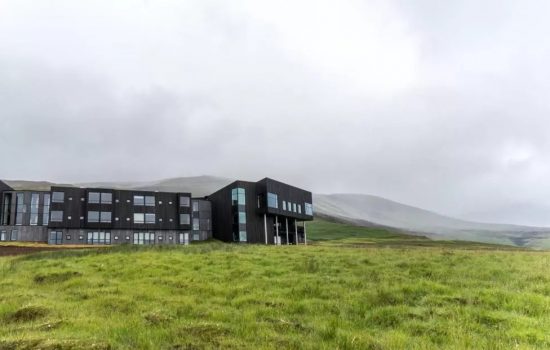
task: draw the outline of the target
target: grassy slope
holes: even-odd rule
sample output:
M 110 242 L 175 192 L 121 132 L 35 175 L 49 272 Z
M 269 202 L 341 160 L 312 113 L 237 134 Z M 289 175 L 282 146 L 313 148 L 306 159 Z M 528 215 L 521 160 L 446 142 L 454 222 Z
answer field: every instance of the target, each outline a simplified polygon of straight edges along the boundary
M 357 231 L 342 226 L 339 232 L 361 232 L 357 236 L 306 247 L 240 246 L 213 242 L 185 247 L 119 247 L 94 251 L 58 251 L 14 258 L 0 258 L 0 348 L 72 348 L 165 348 L 183 349 L 204 348 L 321 348 L 394 349 L 455 348 L 549 348 L 550 342 L 550 253 L 544 252 L 490 250 L 488 245 L 481 250 L 474 246 L 462 246 L 470 249 L 451 249 L 450 243 L 428 247 L 418 246 L 419 238 L 390 235 L 371 229 Z M 309 226 L 310 237 L 326 237 L 333 223 L 319 222 Z M 405 248 L 410 240 L 414 249 Z

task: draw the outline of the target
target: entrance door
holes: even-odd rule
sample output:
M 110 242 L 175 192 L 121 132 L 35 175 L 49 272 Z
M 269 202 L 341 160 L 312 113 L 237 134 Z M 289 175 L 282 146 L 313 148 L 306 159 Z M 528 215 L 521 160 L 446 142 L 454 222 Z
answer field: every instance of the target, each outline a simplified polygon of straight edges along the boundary
M 57 245 L 62 244 L 62 238 L 63 232 L 59 231 L 51 231 L 49 237 L 48 244 L 52 244 Z
M 180 233 L 179 236 L 179 244 L 188 245 L 189 243 L 189 233 Z

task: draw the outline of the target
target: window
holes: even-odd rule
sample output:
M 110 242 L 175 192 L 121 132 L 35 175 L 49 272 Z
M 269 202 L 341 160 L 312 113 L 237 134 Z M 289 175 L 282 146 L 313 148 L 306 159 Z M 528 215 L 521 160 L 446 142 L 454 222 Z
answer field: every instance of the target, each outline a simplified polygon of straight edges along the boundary
M 101 193 L 101 204 L 112 204 L 112 193 Z
M 200 239 L 200 235 L 198 233 L 194 233 L 196 234 L 193 234 L 193 240 L 195 241 L 199 241 Z
M 0 215 L 2 218 L 2 222 L 1 220 L 2 225 L 10 225 L 11 217 L 11 210 L 12 194 L 10 193 L 5 193 L 3 196 L 3 211 L 2 215 Z
M 16 218 L 15 225 L 22 225 L 23 223 L 23 216 L 25 212 L 26 214 L 27 209 L 25 204 L 24 203 L 24 194 L 22 193 L 17 193 L 16 196 Z
M 239 224 L 246 224 L 246 213 L 244 212 L 239 212 Z
M 50 194 L 44 194 L 44 203 L 42 223 L 43 226 L 47 226 L 49 223 L 50 202 Z
M 55 203 L 63 203 L 64 201 L 64 192 L 53 192 L 52 195 L 52 202 Z
M 50 221 L 53 222 L 62 222 L 63 220 L 63 211 L 51 211 L 50 217 Z
M 145 197 L 140 195 L 134 195 L 133 200 L 133 204 L 136 206 L 144 206 L 145 204 Z
M 199 219 L 195 218 L 193 218 L 193 225 L 192 230 L 196 231 L 200 230 L 200 223 Z
M 180 224 L 183 225 L 189 225 L 190 223 L 190 214 L 180 214 Z
M 184 196 L 180 196 L 180 207 L 189 207 L 190 205 L 190 197 Z
M 107 245 L 111 244 L 111 236 L 110 232 L 88 232 L 87 237 L 87 244 L 98 245 Z
M 197 201 L 193 201 L 192 204 L 193 208 L 191 209 L 195 212 L 198 212 L 199 210 L 199 202 Z
M 239 234 L 239 241 L 242 242 L 246 242 L 247 240 L 247 232 L 245 231 L 240 231 Z
M 269 192 L 267 196 L 268 202 L 268 207 L 278 209 L 278 198 L 277 194 L 270 193 Z
M 146 213 L 145 216 L 145 223 L 152 224 L 154 224 L 156 222 L 155 218 L 155 214 L 153 213 Z
M 154 233 L 146 232 L 135 232 L 133 236 L 133 244 L 144 245 L 154 244 L 155 242 L 155 235 Z
M 305 210 L 305 214 L 309 216 L 313 216 L 313 209 L 312 204 L 308 203 L 306 203 L 304 204 Z
M 11 235 L 10 239 L 11 241 L 15 241 L 18 240 L 18 230 L 13 230 L 11 231 Z
M 53 244 L 55 245 L 62 244 L 63 238 L 63 232 L 59 231 L 51 231 L 48 238 L 48 244 Z
M 232 189 L 232 201 L 233 205 L 244 205 L 246 204 L 245 193 L 245 189 L 241 188 L 234 188 L 236 189 Z
M 89 203 L 93 204 L 100 203 L 100 193 L 96 192 L 89 192 L 88 195 L 88 203 Z
M 282 201 L 282 210 L 286 210 L 284 211 L 288 210 L 285 208 L 287 208 L 286 203 L 286 201 Z
M 100 218 L 100 214 L 99 211 L 88 211 L 88 223 L 95 223 L 99 222 Z
M 101 223 L 111 223 L 112 221 L 112 213 L 110 212 L 101 212 L 100 215 L 100 219 Z
M 302 207 L 299 203 L 297 206 L 298 212 L 300 215 L 302 212 Z
M 292 206 L 292 210 L 295 214 L 297 212 L 296 203 L 293 203 Z
M 155 206 L 155 197 L 153 196 L 145 196 L 145 206 Z
M 143 213 L 134 213 L 134 223 L 137 224 L 143 224 L 145 222 L 144 215 Z
M 6 241 L 7 237 L 5 236 L 7 236 L 7 232 L 5 230 L 1 230 L 3 231 L 0 231 L 0 241 Z
M 39 207 L 39 194 L 37 193 L 32 193 L 31 198 L 31 206 L 30 221 L 30 225 L 38 225 L 39 211 L 38 213 Z

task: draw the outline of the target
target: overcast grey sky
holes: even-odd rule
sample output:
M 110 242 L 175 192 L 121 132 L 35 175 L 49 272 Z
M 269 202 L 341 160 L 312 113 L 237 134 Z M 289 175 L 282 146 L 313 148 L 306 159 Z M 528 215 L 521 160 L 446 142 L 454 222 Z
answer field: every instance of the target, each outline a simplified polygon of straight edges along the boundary
M 373 194 L 465 219 L 550 226 L 550 38 L 550 1 L 461 0 L 307 1 L 64 1 L 0 0 L 0 178 L 61 181 L 140 180 L 207 174 L 253 180 L 268 176 L 324 193 L 353 192 Z

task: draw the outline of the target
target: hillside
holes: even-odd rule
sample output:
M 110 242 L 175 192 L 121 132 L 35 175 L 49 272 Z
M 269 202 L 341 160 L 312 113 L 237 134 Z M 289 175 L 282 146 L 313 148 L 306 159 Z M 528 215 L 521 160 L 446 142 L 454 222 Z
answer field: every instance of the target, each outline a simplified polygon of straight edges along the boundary
M 544 228 L 511 225 L 479 223 L 456 219 L 418 208 L 399 203 L 375 196 L 358 194 L 343 194 L 321 195 L 315 194 L 314 199 L 316 213 L 337 218 L 347 222 L 361 225 L 361 220 L 376 224 L 411 231 L 437 239 L 456 239 L 541 248 L 546 247 L 550 248 L 550 229 Z

